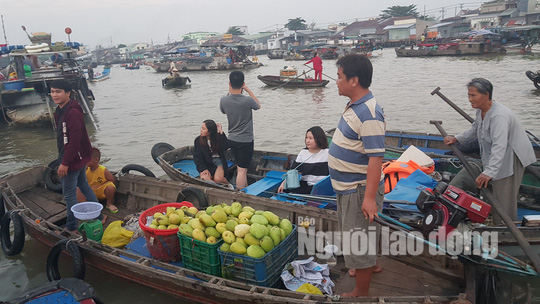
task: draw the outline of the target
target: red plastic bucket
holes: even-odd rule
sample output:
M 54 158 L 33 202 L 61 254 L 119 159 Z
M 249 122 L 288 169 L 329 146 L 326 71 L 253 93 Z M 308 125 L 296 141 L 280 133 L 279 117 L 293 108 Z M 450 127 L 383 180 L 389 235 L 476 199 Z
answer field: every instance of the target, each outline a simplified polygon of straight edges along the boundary
M 166 229 L 164 230 L 151 228 L 146 226 L 147 216 L 151 216 L 157 212 L 166 212 L 166 207 L 174 207 L 179 208 L 183 206 L 193 207 L 192 203 L 186 201 L 179 203 L 168 203 L 155 206 L 148 209 L 141 214 L 139 218 L 139 225 L 144 232 L 147 247 L 152 257 L 158 260 L 169 262 L 177 261 L 181 259 L 181 254 L 179 240 L 177 235 L 178 229 Z

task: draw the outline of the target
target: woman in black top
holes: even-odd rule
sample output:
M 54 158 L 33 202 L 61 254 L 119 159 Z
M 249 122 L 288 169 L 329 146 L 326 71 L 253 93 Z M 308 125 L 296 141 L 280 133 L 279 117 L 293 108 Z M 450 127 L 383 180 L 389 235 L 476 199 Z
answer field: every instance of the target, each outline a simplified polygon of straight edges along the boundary
M 193 155 L 197 170 L 200 174 L 201 179 L 211 181 L 222 183 L 228 183 L 227 177 L 228 169 L 226 156 L 227 144 L 227 138 L 221 129 L 221 125 L 216 124 L 213 120 L 205 120 L 201 127 L 200 136 L 197 137 L 194 142 L 194 150 Z

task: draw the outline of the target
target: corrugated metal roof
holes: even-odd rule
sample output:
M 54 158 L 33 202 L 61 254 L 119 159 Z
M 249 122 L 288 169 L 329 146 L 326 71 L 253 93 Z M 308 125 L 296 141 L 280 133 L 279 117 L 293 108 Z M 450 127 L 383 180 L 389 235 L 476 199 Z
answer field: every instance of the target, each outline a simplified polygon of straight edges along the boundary
M 513 13 L 518 11 L 518 9 L 516 8 L 511 8 L 509 9 L 508 9 L 499 14 L 499 16 L 511 16 Z
M 416 25 L 415 23 L 411 23 L 413 24 L 396 25 L 390 25 L 385 27 L 384 30 L 399 29 L 405 29 L 410 28 Z
M 427 27 L 430 28 L 436 28 L 444 26 L 450 25 L 456 22 L 443 22 L 445 23 L 440 23 Z

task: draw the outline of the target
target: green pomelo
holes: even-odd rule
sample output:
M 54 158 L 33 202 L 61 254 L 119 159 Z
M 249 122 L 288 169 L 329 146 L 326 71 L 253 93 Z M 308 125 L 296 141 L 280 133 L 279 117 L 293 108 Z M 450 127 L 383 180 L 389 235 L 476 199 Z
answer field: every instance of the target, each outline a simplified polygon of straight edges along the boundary
M 200 229 L 194 229 L 192 235 L 193 238 L 200 241 L 205 242 L 206 242 L 206 236 L 204 232 Z
M 237 254 L 245 254 L 246 252 L 246 247 L 242 244 L 238 242 L 233 242 L 230 247 L 230 251 Z M 262 251 L 262 248 L 261 249 Z
M 250 245 L 247 250 L 247 255 L 253 258 L 261 258 L 266 254 L 264 250 L 258 245 Z
M 266 236 L 262 238 L 260 242 L 260 245 L 263 250 L 268 253 L 269 252 L 273 249 L 274 249 L 274 243 L 272 239 L 270 237 Z
M 234 242 L 236 238 L 233 232 L 229 231 L 225 231 L 222 235 L 223 241 L 229 244 L 230 244 Z

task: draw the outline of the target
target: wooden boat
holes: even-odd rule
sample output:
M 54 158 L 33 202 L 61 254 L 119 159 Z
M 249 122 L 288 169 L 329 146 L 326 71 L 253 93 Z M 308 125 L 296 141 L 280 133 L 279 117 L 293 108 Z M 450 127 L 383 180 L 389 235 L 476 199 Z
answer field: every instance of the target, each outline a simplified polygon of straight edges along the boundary
M 49 52 L 41 52 L 40 54 L 49 57 L 59 53 L 63 59 L 59 65 L 52 67 L 41 66 L 33 70 L 30 76 L 21 78 L 24 82 L 23 88 L 16 90 L 2 90 L 0 93 L 0 99 L 6 122 L 11 125 L 40 126 L 38 127 L 49 126 L 55 128 L 54 115 L 55 104 L 50 96 L 50 83 L 56 80 L 64 79 L 70 82 L 74 90 L 78 94 L 77 98 L 80 102 L 86 114 L 91 115 L 94 97 L 92 92 L 88 87 L 83 67 L 74 58 L 76 52 L 69 50 L 65 51 Z M 20 74 L 24 75 L 23 60 L 29 53 L 16 53 L 12 52 L 10 56 L 12 57 L 15 64 L 16 71 Z
M 133 70 L 136 69 L 140 69 L 140 66 L 137 64 L 133 65 L 135 64 L 129 64 L 125 66 L 125 69 Z
M 279 76 L 265 75 L 266 76 L 258 75 L 257 78 L 264 83 L 269 86 L 291 87 L 308 88 L 317 87 L 322 87 L 326 86 L 329 82 L 329 80 L 324 80 L 320 81 L 312 79 L 304 79 L 298 78 L 294 79 L 284 80 Z
M 535 87 L 535 88 L 540 89 L 540 71 L 537 71 L 536 73 L 529 70 L 525 72 L 526 76 L 532 81 Z
M 409 146 L 414 145 L 435 160 L 436 170 L 449 172 L 454 174 L 460 171 L 462 167 L 459 161 L 451 153 L 450 147 L 444 144 L 443 137 L 439 134 L 416 132 L 394 131 L 390 130 L 386 132 L 385 140 L 386 148 L 385 158 L 398 158 Z M 520 192 L 533 198 L 534 204 L 526 207 L 540 211 L 540 161 L 538 161 L 530 166 L 530 170 L 525 173 Z M 537 158 L 540 159 L 540 141 L 532 133 L 528 133 L 533 142 L 532 145 Z M 335 129 L 331 129 L 326 132 L 329 142 Z M 475 156 L 473 152 L 470 156 Z
M 284 55 L 286 55 L 287 51 L 285 50 L 271 50 L 267 53 L 267 57 L 270 59 L 283 59 Z
M 125 249 L 115 248 L 67 232 L 61 228 L 67 218 L 62 195 L 43 188 L 45 167 L 34 167 L 0 178 L 0 188 L 3 204 L 20 226 L 24 227 L 24 233 L 50 247 L 62 240 L 70 239 L 77 244 L 85 264 L 100 270 L 193 302 L 208 303 L 222 303 L 226 302 L 245 303 L 334 303 L 335 298 L 318 295 L 300 293 L 276 288 L 255 286 L 203 273 L 160 261 Z M 380 263 L 385 271 L 374 276 L 371 285 L 371 296 L 361 299 L 363 303 L 425 303 L 428 299 L 432 303 L 445 303 L 458 299 L 458 294 L 465 291 L 465 286 L 470 286 L 470 294 L 475 295 L 474 275 L 471 279 L 471 284 L 465 284 L 463 274 L 464 269 L 460 262 L 447 256 L 432 256 L 427 254 L 413 257 L 402 256 L 380 257 Z M 129 217 L 154 205 L 176 201 L 188 188 L 199 190 L 211 204 L 236 201 L 256 209 L 271 210 L 277 215 L 297 223 L 300 217 L 316 218 L 315 229 L 329 231 L 336 229 L 336 215 L 334 211 L 314 208 L 278 201 L 271 201 L 242 193 L 130 174 L 120 174 L 118 178 L 115 202 L 121 211 L 115 214 L 108 214 L 107 223 Z M 351 289 L 355 281 L 347 276 L 347 269 L 339 258 L 338 266 L 331 270 L 331 277 L 335 282 L 338 293 Z M 343 298 L 340 302 L 351 302 L 356 300 Z
M 181 87 L 190 85 L 191 83 L 191 81 L 189 77 L 177 77 L 175 78 L 171 76 L 168 76 L 162 80 L 162 86 L 169 87 Z M 189 80 L 189 84 L 188 83 Z
M 22 296 L 1 303 L 19 304 L 30 303 L 35 304 L 58 303 L 80 303 L 89 304 L 102 303 L 96 293 L 93 287 L 81 280 L 74 278 L 67 278 L 56 281 L 49 282 L 31 290 L 26 291 Z
M 504 55 L 505 51 L 503 48 L 495 48 L 491 43 L 470 41 L 462 41 L 458 43 L 432 44 L 419 44 L 417 49 L 406 48 L 405 46 L 395 48 L 396 55 L 399 57 L 419 57 L 442 56 L 454 56 L 477 55 L 503 53 Z
M 94 82 L 99 82 L 107 79 L 110 77 L 111 71 L 110 69 L 104 69 L 102 73 L 98 73 L 94 74 L 94 76 L 92 80 L 89 79 L 89 81 Z
M 228 63 L 227 57 L 175 57 L 174 60 L 176 68 L 180 71 L 195 71 L 220 70 L 254 69 L 263 65 L 261 64 L 252 62 L 246 59 L 245 62 Z M 170 64 L 169 62 L 158 62 L 150 65 L 157 72 L 169 72 Z
M 186 146 L 176 149 L 171 147 L 168 152 L 158 155 L 152 154 L 154 159 L 171 179 L 197 185 L 229 189 L 228 185 L 212 183 L 199 179 L 199 172 L 197 172 L 193 159 L 193 146 Z M 272 170 L 283 171 L 291 165 L 297 155 L 283 153 L 255 150 L 248 172 L 248 180 L 252 183 L 263 178 L 267 172 Z M 228 159 L 230 163 L 229 168 L 229 175 L 234 174 L 235 167 L 232 162 L 232 155 L 229 150 Z

